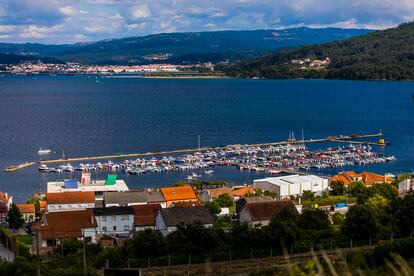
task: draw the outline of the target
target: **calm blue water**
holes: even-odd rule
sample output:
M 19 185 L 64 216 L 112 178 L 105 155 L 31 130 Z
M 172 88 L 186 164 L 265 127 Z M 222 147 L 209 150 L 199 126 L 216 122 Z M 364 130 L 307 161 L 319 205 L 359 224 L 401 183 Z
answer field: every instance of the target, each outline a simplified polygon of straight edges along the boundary
M 56 77 L 42 76 L 0 77 L 0 168 L 26 161 L 37 160 L 37 151 L 40 146 L 57 151 L 59 158 L 63 149 L 67 157 L 134 152 L 140 152 L 197 147 L 197 135 L 201 134 L 201 144 L 213 146 L 241 143 L 257 143 L 286 139 L 291 129 L 300 137 L 301 129 L 305 129 L 305 138 L 315 138 L 343 134 L 384 132 L 386 139 L 392 141 L 392 146 L 378 150 L 399 157 L 398 162 L 355 168 L 382 172 L 397 172 L 411 171 L 414 167 L 414 83 L 398 82 L 321 81 L 317 80 L 270 80 L 266 81 L 230 79 L 175 79 L 103 78 L 98 82 L 86 76 L 60 76 Z M 45 182 L 69 176 L 40 175 L 35 167 L 11 174 L 0 173 L 0 190 L 6 190 L 14 195 L 15 201 L 22 202 L 35 191 L 45 190 Z M 177 180 L 184 178 L 188 173 L 165 173 L 157 175 L 129 176 L 121 175 L 130 187 L 156 187 L 168 185 Z M 215 174 L 209 179 L 222 179 L 240 183 L 262 176 L 229 168 L 216 168 Z M 311 148 L 321 148 L 327 145 L 317 144 Z M 104 173 L 96 176 L 103 178 Z

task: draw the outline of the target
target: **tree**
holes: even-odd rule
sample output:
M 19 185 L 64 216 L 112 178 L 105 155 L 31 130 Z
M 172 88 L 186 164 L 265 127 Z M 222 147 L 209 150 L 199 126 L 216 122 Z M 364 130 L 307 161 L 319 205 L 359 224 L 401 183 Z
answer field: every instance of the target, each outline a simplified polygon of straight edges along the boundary
M 215 234 L 214 236 L 214 229 L 210 229 L 206 228 L 199 222 L 188 224 L 180 224 L 177 226 L 177 230 L 169 234 L 166 238 L 168 242 L 170 252 L 175 252 L 187 254 L 197 255 L 211 252 L 217 249 L 221 242 Z
M 345 193 L 345 187 L 343 181 L 333 181 L 331 182 L 330 183 L 330 191 L 331 195 L 335 196 L 344 195 Z
M 221 194 L 216 200 L 216 201 L 220 207 L 229 207 L 233 205 L 234 204 L 234 200 L 233 199 L 229 194 L 225 193 L 223 194 Z
M 24 221 L 21 215 L 19 210 L 15 204 L 12 204 L 12 205 L 8 213 L 7 222 L 9 223 L 9 227 L 16 230 L 20 228 L 23 225 Z
M 390 184 L 386 183 L 382 183 L 380 184 L 374 184 L 370 189 L 372 194 L 378 194 L 386 198 L 391 201 L 397 198 L 399 194 L 398 189 L 394 186 Z
M 326 212 L 320 209 L 304 209 L 299 217 L 298 226 L 298 227 L 302 229 L 317 230 L 325 229 L 329 228 L 330 223 L 329 222 L 328 216 Z
M 216 215 L 220 213 L 221 211 L 220 205 L 216 202 L 214 201 L 210 201 L 212 202 L 205 202 L 204 204 L 209 210 L 211 215 Z
M 298 214 L 291 209 L 286 207 L 282 209 L 280 213 L 273 218 L 268 226 L 265 230 L 267 234 L 267 239 L 271 245 L 276 247 L 283 248 L 289 247 L 295 242 L 297 238 L 298 232 L 297 226 L 299 217 Z
M 344 215 L 338 212 L 335 212 L 332 216 L 332 221 L 334 225 L 342 225 L 344 221 Z
M 163 235 L 159 231 L 148 229 L 139 232 L 131 239 L 126 241 L 124 245 L 124 250 L 127 254 L 136 258 L 151 257 L 160 256 L 165 254 L 167 249 L 167 243 Z
M 366 186 L 362 181 L 353 181 L 348 185 L 347 189 L 348 191 L 348 195 L 353 197 L 357 197 L 362 194 L 364 194 L 368 188 Z
M 402 199 L 398 199 L 394 201 L 393 224 L 395 229 L 402 235 L 410 235 L 414 230 L 414 192 L 410 192 Z
M 308 201 L 314 201 L 315 199 L 315 193 L 309 190 L 304 190 L 302 194 L 303 200 Z
M 363 240 L 367 240 L 370 238 L 375 238 L 378 232 L 378 224 L 376 219 L 372 211 L 369 207 L 362 205 L 357 204 L 349 208 L 344 222 L 342 226 L 342 231 L 347 237 L 352 239 L 356 241 Z

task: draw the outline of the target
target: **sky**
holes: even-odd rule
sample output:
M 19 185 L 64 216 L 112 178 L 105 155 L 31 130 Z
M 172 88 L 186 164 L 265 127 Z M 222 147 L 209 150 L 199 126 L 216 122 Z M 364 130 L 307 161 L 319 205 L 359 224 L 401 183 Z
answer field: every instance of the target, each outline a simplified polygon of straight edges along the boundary
M 414 0 L 198 0 L 142 0 L 138 1 L 130 0 L 0 0 L 0 42 L 14 42 L 67 43 L 84 42 L 131 36 L 139 36 L 157 33 L 168 32 L 261 29 L 276 29 L 299 26 L 384 29 L 414 20 Z

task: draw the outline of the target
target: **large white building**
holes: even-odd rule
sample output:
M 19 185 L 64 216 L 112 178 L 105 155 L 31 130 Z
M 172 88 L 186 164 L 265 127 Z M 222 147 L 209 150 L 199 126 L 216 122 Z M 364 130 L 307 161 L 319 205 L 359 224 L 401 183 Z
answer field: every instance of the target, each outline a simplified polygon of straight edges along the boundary
M 328 179 L 313 175 L 300 175 L 296 174 L 292 175 L 278 177 L 274 177 L 254 180 L 254 187 L 269 191 L 276 192 L 280 198 L 287 198 L 292 195 L 301 195 L 304 191 L 308 190 L 319 194 L 323 191 L 327 190 L 329 186 Z
M 106 180 L 99 180 L 79 181 L 75 179 L 67 179 L 61 182 L 47 182 L 47 193 L 57 193 L 78 191 L 85 192 L 94 192 L 95 194 L 96 200 L 103 200 L 104 192 L 108 192 L 112 191 L 115 192 L 119 192 L 128 191 L 129 189 L 125 182 L 117 179 L 116 175 L 109 175 Z

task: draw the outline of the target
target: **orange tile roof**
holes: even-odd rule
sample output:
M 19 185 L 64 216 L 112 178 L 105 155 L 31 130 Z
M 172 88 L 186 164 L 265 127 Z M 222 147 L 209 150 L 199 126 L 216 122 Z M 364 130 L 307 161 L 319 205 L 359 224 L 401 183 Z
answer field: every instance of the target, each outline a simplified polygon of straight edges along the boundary
M 249 186 L 250 187 L 244 187 L 233 191 L 232 194 L 233 196 L 238 197 L 242 197 L 249 193 L 253 193 L 254 192 L 254 188 Z
M 232 191 L 230 187 L 220 187 L 222 188 L 208 189 L 207 190 L 208 192 L 210 197 L 214 199 L 219 197 L 221 194 L 225 194 L 226 193 L 230 195 L 232 194 Z
M 48 193 L 46 194 L 46 198 L 47 204 L 59 204 L 80 203 L 94 203 L 95 201 L 95 193 L 93 192 L 80 192 L 76 191 L 78 192 L 72 192 L 52 193 Z
M 353 171 L 345 171 L 347 172 L 342 172 L 338 173 L 338 175 L 331 178 L 331 181 L 339 181 L 337 180 L 343 181 L 345 185 L 347 185 L 351 182 L 360 179 L 367 185 L 371 185 L 377 183 L 385 182 L 385 176 L 369 172 L 363 172 L 358 174 Z
M 19 210 L 21 214 L 24 213 L 35 213 L 35 205 L 33 204 L 16 204 L 16 206 Z
M 345 184 L 343 185 L 349 185 L 351 181 L 343 175 L 336 175 L 338 176 L 334 176 L 330 178 L 330 181 L 341 181 Z
M 7 202 L 10 198 L 10 195 L 9 194 L 4 192 L 0 192 L 0 201 L 7 203 Z
M 187 207 L 200 206 L 204 206 L 204 203 L 200 200 L 196 200 L 198 201 L 181 201 L 175 202 L 173 203 L 174 207 Z
M 136 205 L 130 206 L 133 208 L 134 212 L 134 225 L 139 226 L 155 226 L 156 218 L 158 211 L 161 207 L 159 204 L 149 204 L 145 205 Z
M 47 206 L 47 202 L 45 201 L 41 201 L 43 200 L 39 201 L 39 205 L 40 209 L 41 210 L 45 209 Z
M 182 186 L 178 187 L 171 187 L 161 188 L 160 190 L 166 200 L 169 201 L 180 200 L 197 199 L 196 195 L 194 192 L 193 188 L 190 186 Z
M 87 228 L 93 228 L 97 227 L 96 220 L 92 209 L 86 209 L 88 210 L 74 211 L 59 212 L 53 213 L 49 213 L 45 215 L 45 219 L 46 225 L 42 225 L 39 227 L 40 229 L 42 239 L 66 238 L 73 237 L 82 237 L 82 229 Z
M 376 174 L 374 173 L 367 172 L 363 172 L 359 175 L 361 175 L 363 179 L 363 182 L 367 185 L 371 185 L 373 184 L 385 182 L 385 176 Z

